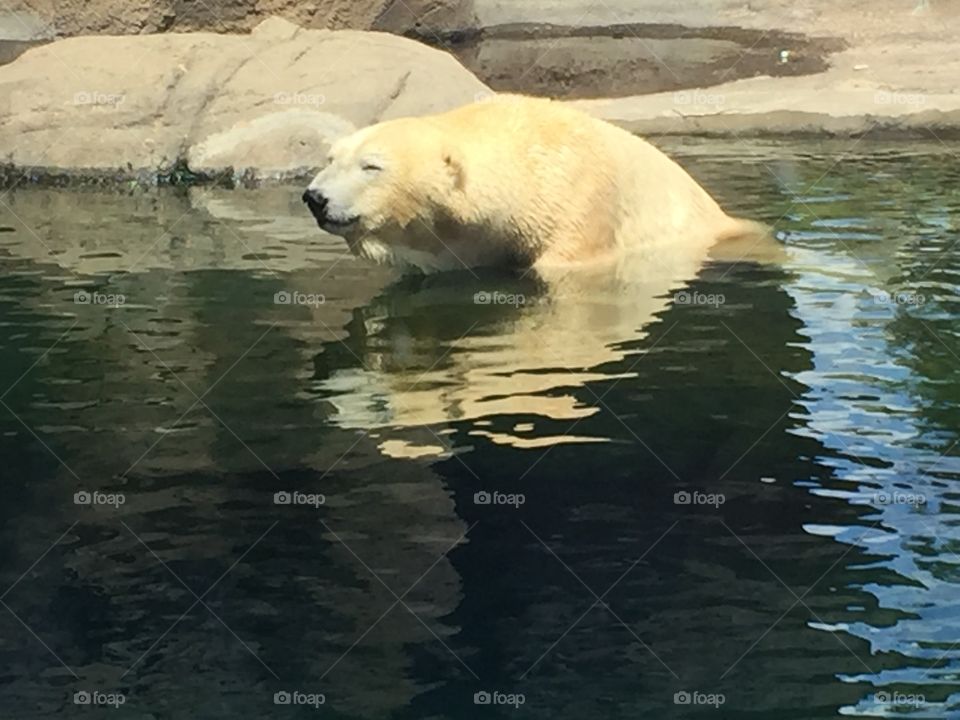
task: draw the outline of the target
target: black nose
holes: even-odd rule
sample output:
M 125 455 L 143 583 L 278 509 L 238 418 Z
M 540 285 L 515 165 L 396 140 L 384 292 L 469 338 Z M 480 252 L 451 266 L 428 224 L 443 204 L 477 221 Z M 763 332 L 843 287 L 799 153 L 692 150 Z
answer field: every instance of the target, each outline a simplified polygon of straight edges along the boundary
M 327 216 L 326 212 L 328 204 L 328 199 L 317 190 L 309 188 L 302 194 L 302 200 L 308 207 L 308 208 L 319 224 L 321 224 L 326 220 Z
M 315 204 L 325 206 L 328 201 L 317 189 L 308 188 L 302 195 L 302 201 L 308 205 Z

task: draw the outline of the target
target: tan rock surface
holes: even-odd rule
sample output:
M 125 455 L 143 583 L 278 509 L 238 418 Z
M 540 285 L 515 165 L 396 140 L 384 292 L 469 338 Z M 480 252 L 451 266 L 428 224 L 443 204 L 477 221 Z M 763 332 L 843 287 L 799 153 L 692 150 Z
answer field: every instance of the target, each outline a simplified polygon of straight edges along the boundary
M 263 22 L 251 35 L 185 34 L 174 33 L 139 37 L 75 37 L 31 49 L 0 71 L 0 163 L 23 167 L 120 174 L 165 173 L 190 159 L 200 164 L 196 169 L 211 173 L 230 167 L 239 175 L 249 169 L 259 176 L 306 174 L 323 162 L 325 141 L 341 132 L 388 118 L 436 112 L 472 101 L 487 88 L 448 54 L 391 34 L 353 31 L 309 31 L 277 18 Z M 311 118 L 315 118 L 316 134 L 311 138 Z

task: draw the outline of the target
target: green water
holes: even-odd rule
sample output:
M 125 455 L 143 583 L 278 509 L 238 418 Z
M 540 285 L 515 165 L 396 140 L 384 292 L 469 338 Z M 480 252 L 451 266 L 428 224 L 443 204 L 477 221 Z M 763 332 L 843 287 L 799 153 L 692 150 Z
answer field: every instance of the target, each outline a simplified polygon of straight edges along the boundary
M 211 718 L 687 718 L 960 717 L 960 439 L 959 145 L 863 142 L 797 144 L 670 142 L 667 146 L 731 211 L 777 224 L 786 253 L 781 262 L 717 260 L 553 287 L 493 272 L 402 280 L 347 256 L 342 242 L 319 233 L 299 203 L 300 189 L 70 191 L 19 186 L 0 195 L 0 447 L 4 461 L 0 538 L 0 717 Z M 484 691 L 523 705 L 477 705 Z M 299 492 L 296 505 L 275 504 L 277 492 Z M 89 706 L 74 703 L 77 692 L 100 693 Z M 286 706 L 273 695 L 301 692 Z M 319 710 L 302 704 L 324 694 Z

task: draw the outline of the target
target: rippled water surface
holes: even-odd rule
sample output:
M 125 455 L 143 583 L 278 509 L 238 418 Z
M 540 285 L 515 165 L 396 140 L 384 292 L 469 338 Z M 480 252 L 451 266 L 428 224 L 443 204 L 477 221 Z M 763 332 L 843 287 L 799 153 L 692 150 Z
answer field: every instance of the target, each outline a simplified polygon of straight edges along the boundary
M 298 204 L 299 189 L 84 192 L 18 187 L 0 203 L 0 447 L 3 459 L 0 541 L 0 718 L 276 718 L 318 716 L 341 718 L 686 718 L 960 717 L 960 335 L 960 174 L 956 145 L 892 145 L 866 141 L 803 145 L 673 142 L 667 147 L 733 211 L 777 224 L 785 251 L 779 259 L 650 256 L 633 270 L 550 282 L 485 273 L 402 279 L 346 256 L 342 242 L 319 233 Z

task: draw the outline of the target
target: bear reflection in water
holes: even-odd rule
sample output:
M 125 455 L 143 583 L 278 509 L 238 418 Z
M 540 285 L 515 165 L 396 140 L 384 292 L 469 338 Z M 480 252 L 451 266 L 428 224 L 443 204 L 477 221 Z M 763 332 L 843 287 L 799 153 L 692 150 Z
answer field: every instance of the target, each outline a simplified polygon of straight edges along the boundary
M 516 447 L 545 447 L 564 442 L 606 442 L 610 438 L 585 436 L 573 423 L 602 411 L 602 399 L 589 390 L 593 383 L 634 376 L 630 369 L 644 357 L 633 348 L 650 333 L 661 337 L 670 327 L 652 328 L 672 304 L 683 304 L 691 295 L 684 290 L 709 260 L 778 263 L 781 249 L 774 239 L 763 237 L 692 251 L 634 253 L 617 261 L 562 271 L 532 273 L 522 278 L 501 273 L 448 273 L 401 281 L 365 309 L 357 332 L 363 333 L 361 367 L 336 371 L 324 384 L 336 411 L 331 421 L 345 428 L 375 430 L 383 452 L 391 456 L 414 457 L 444 455 L 450 451 L 443 432 L 450 422 L 467 422 L 470 433 Z M 524 419 L 510 429 L 489 422 L 497 416 Z

